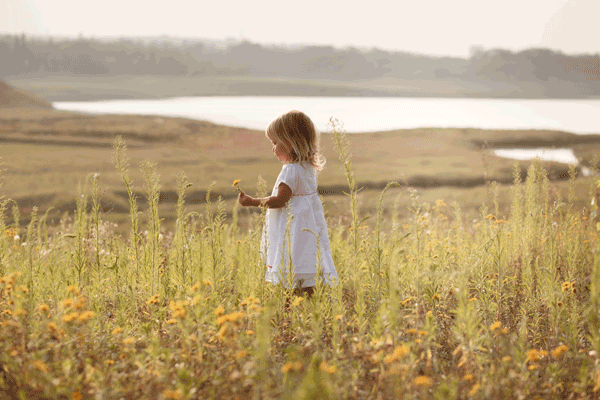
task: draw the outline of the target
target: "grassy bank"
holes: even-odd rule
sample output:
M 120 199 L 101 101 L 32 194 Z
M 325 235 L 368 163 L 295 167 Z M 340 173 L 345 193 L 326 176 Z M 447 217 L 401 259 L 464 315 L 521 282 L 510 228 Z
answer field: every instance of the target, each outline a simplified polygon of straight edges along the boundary
M 133 160 L 134 151 L 118 145 L 111 154 L 118 167 L 114 185 L 124 190 L 132 177 L 150 201 L 141 216 L 133 206 L 125 234 L 118 235 L 99 206 L 99 197 L 106 175 L 91 177 L 88 195 L 78 196 L 75 212 L 51 227 L 41 213 L 32 212 L 29 225 L 23 228 L 9 217 L 0 219 L 0 284 L 0 391 L 27 398 L 122 398 L 177 399 L 231 398 L 250 399 L 499 398 L 594 399 L 600 387 L 600 324 L 597 313 L 600 302 L 600 268 L 596 179 L 576 180 L 573 169 L 566 183 L 551 182 L 541 163 L 534 163 L 527 172 L 514 167 L 512 185 L 491 184 L 477 189 L 430 188 L 425 200 L 419 192 L 391 187 L 378 192 L 370 204 L 353 190 L 348 190 L 359 199 L 354 207 L 345 199 L 324 195 L 332 253 L 340 279 L 333 288 L 319 286 L 311 299 L 294 296 L 284 289 L 263 284 L 264 264 L 259 252 L 263 212 L 251 213 L 245 225 L 238 224 L 242 209 L 208 203 L 196 214 L 182 200 L 170 206 L 177 218 L 174 230 L 165 230 L 156 208 L 164 166 L 145 161 L 139 178 Z M 353 187 L 367 162 L 330 155 L 331 178 Z M 187 198 L 189 178 L 179 174 L 175 187 L 178 201 Z M 464 211 L 464 203 L 480 205 L 475 217 Z M 362 139 L 352 136 L 351 152 L 363 154 L 356 146 Z M 124 209 L 143 201 L 126 196 Z M 229 223 L 223 217 L 228 210 L 233 215 Z M 259 185 L 257 191 L 266 191 L 270 185 Z M 467 198 L 478 190 L 482 198 Z
M 32 93 L 49 101 L 81 101 L 109 99 L 144 99 L 191 96 L 308 96 L 411 97 L 489 98 L 546 98 L 546 93 L 535 83 L 521 83 L 517 85 L 506 83 L 488 81 L 474 82 L 455 78 L 435 79 L 401 79 L 388 77 L 371 79 L 340 81 L 321 79 L 308 79 L 265 77 L 223 76 L 136 76 L 128 75 L 106 76 L 98 75 L 56 76 L 45 74 L 44 75 L 14 76 L 5 78 L 7 82 L 14 86 Z

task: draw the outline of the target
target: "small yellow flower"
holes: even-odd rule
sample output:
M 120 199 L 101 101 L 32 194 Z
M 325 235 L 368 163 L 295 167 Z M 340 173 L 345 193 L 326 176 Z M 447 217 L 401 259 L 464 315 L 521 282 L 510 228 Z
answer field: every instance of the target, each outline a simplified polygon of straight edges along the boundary
M 489 330 L 493 332 L 495 330 L 501 327 L 501 322 L 499 321 L 494 322 L 491 326 L 490 324 Z
M 214 311 L 215 315 L 220 316 L 224 314 L 224 309 L 222 305 L 219 305 Z
M 135 342 L 135 338 L 133 337 L 128 337 L 122 340 L 123 344 L 131 344 Z
M 509 356 L 505 356 L 502 358 L 502 362 L 507 363 L 511 361 L 511 357 Z
M 80 313 L 74 312 L 72 312 L 62 317 L 62 319 L 63 321 L 68 323 L 73 321 L 78 318 L 79 314 Z
M 162 394 L 165 399 L 174 400 L 179 400 L 183 398 L 183 394 L 180 389 L 175 390 L 171 390 L 167 389 L 162 392 Z
M 392 363 L 392 362 L 400 360 L 408 354 L 410 350 L 406 345 L 402 344 L 402 345 L 395 347 L 393 353 L 386 356 L 384 358 L 383 362 L 386 364 Z
M 480 387 L 481 386 L 477 383 L 475 384 L 474 384 L 469 392 L 469 396 L 475 396 L 475 395 L 478 391 Z
M 324 360 L 319 366 L 319 369 L 330 374 L 336 373 L 337 367 L 332 365 L 328 365 Z
M 551 353 L 554 358 L 558 358 L 565 352 L 569 350 L 569 347 L 566 345 L 561 345 L 554 349 Z
M 91 318 L 95 316 L 95 313 L 91 311 L 85 311 L 79 315 L 78 320 L 80 322 L 84 322 Z
M 38 360 L 34 360 L 33 363 L 35 367 L 39 370 L 44 373 L 48 373 L 48 368 L 42 361 Z
M 64 300 L 60 303 L 62 307 L 66 308 L 70 307 L 73 303 L 72 299 L 69 298 Z
M 75 400 L 81 400 L 82 398 L 82 394 L 78 391 L 76 391 L 72 393 L 72 399 Z
M 298 307 L 299 305 L 304 299 L 303 297 L 296 297 L 296 299 L 292 302 L 294 303 L 292 303 L 294 307 Z
M 241 180 L 239 179 L 237 179 L 233 181 L 232 186 L 233 187 L 235 187 L 240 193 L 242 190 L 239 185 L 239 184 Z
M 414 379 L 414 384 L 418 386 L 430 386 L 432 382 L 430 377 L 429 377 L 425 375 L 420 375 Z
M 45 312 L 49 311 L 49 306 L 47 304 L 43 303 L 38 306 L 38 310 L 41 312 Z
M 113 328 L 112 335 L 116 335 L 124 331 L 123 330 L 121 327 L 118 327 L 114 329 Z
M 78 295 L 79 294 L 79 290 L 76 286 L 72 285 L 66 288 L 67 292 L 68 292 L 74 295 Z
M 470 381 L 474 379 L 474 376 L 471 374 L 466 374 L 465 376 L 464 374 L 463 380 L 466 381 Z

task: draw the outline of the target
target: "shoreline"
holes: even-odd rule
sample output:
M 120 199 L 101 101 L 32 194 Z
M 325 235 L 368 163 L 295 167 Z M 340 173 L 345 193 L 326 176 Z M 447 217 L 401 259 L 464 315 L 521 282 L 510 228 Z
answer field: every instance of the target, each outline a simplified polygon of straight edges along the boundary
M 527 100 L 599 100 L 599 95 L 548 96 L 548 93 L 556 93 L 535 83 L 523 82 L 516 84 L 487 81 L 466 81 L 458 79 L 425 80 L 413 79 L 377 78 L 367 80 L 339 81 L 320 79 L 310 79 L 271 77 L 225 76 L 202 76 L 198 77 L 184 76 L 92 75 L 19 75 L 3 77 L 4 81 L 18 88 L 32 93 L 50 102 L 116 100 L 143 100 L 185 97 L 204 97 L 257 96 L 261 97 L 284 96 L 319 97 L 443 98 Z

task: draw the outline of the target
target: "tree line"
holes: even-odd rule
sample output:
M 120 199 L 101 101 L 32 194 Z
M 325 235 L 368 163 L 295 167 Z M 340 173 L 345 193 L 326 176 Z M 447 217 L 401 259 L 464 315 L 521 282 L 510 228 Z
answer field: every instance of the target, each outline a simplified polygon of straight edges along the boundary
M 437 57 L 405 52 L 390 52 L 375 48 L 364 50 L 350 47 L 341 49 L 330 46 L 310 46 L 298 47 L 268 46 L 246 41 L 236 42 L 222 48 L 200 41 L 185 41 L 177 44 L 167 41 L 150 42 L 132 39 L 106 40 L 80 38 L 76 39 L 34 38 L 23 35 L 0 35 L 0 77 L 28 74 L 139 75 L 207 76 L 220 75 L 279 77 L 340 80 L 369 79 L 381 77 L 391 77 L 405 79 L 443 79 L 456 78 L 468 81 L 525 82 L 551 83 L 556 82 L 587 83 L 597 84 L 600 80 L 600 54 L 568 55 L 545 48 L 533 48 L 517 52 L 501 49 L 474 49 L 469 57 Z

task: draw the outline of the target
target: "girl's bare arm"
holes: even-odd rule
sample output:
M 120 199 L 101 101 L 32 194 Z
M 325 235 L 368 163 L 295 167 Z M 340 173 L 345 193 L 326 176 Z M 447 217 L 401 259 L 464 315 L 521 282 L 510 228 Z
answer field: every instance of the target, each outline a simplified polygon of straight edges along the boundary
M 262 207 L 271 208 L 275 209 L 284 207 L 292 196 L 291 188 L 284 183 L 280 183 L 278 187 L 278 191 L 276 196 L 271 196 L 263 198 L 254 198 L 245 194 L 243 191 L 241 191 L 238 198 L 239 202 L 242 206 L 247 206 Z

